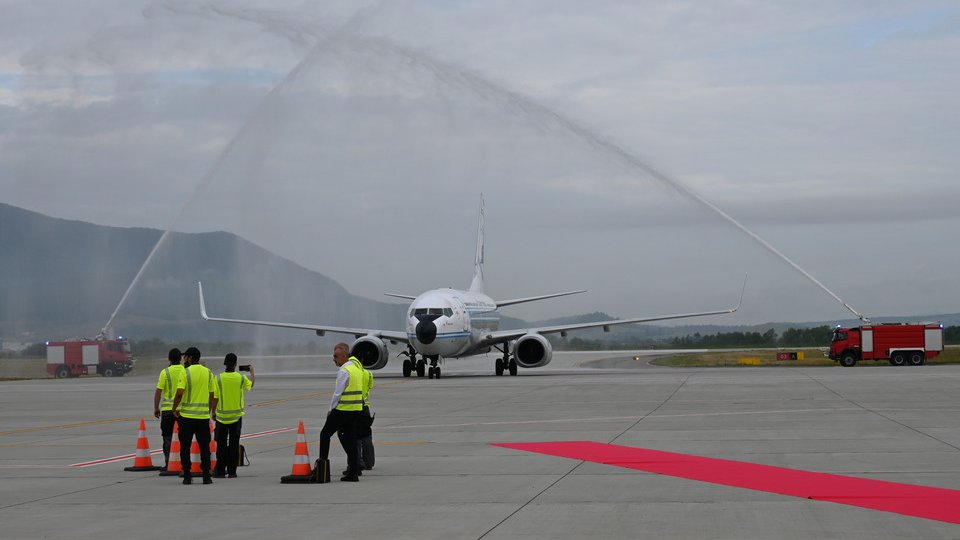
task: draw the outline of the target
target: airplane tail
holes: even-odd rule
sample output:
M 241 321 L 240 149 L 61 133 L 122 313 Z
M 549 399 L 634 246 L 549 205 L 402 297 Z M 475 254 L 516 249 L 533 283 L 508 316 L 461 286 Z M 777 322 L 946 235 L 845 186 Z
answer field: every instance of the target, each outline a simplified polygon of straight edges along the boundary
M 476 249 L 474 276 L 468 291 L 482 293 L 484 288 L 483 281 L 484 245 L 484 201 L 482 193 L 481 198 L 479 212 L 479 218 Z

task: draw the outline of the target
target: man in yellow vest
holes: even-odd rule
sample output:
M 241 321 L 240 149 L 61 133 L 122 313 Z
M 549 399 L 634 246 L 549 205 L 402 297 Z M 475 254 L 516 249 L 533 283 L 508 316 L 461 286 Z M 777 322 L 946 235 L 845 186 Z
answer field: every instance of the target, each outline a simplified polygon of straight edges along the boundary
M 348 466 L 340 481 L 357 482 L 361 473 L 358 461 L 356 426 L 363 407 L 363 376 L 354 363 L 350 361 L 349 346 L 345 343 L 338 343 L 334 348 L 333 361 L 339 368 L 335 387 L 325 422 L 320 434 L 319 460 L 327 460 L 329 453 L 330 439 L 335 433 L 344 432 L 341 441 L 348 460 Z
M 160 425 L 163 444 L 163 451 L 165 462 L 164 467 L 160 470 L 165 471 L 169 460 L 169 453 L 172 442 L 173 431 L 176 418 L 173 412 L 173 402 L 180 378 L 185 371 L 181 363 L 181 351 L 177 348 L 173 348 L 168 353 L 169 366 L 163 369 L 160 373 L 154 395 L 154 417 L 160 419 Z
M 215 377 L 214 394 L 217 399 L 217 406 L 214 418 L 216 422 L 215 435 L 217 446 L 217 464 L 213 477 L 218 478 L 236 478 L 239 458 L 242 418 L 245 414 L 244 407 L 244 393 L 252 389 L 255 379 L 253 365 L 243 366 L 250 374 L 249 378 L 236 371 L 238 358 L 235 353 L 228 353 L 224 359 L 225 371 Z
M 356 434 L 358 449 L 358 463 L 361 470 L 371 470 L 375 463 L 375 453 L 372 438 L 373 415 L 371 411 L 369 394 L 374 385 L 374 378 L 372 372 L 364 367 L 361 360 L 351 355 L 349 359 L 361 373 L 363 378 L 362 396 L 363 405 L 356 429 Z M 346 444 L 344 440 L 345 435 L 341 430 L 338 434 L 342 445 Z
M 185 351 L 184 356 L 186 366 L 184 375 L 179 382 L 173 405 L 174 414 L 179 417 L 179 439 L 181 447 L 181 463 L 184 471 L 183 484 L 192 484 L 190 450 L 194 435 L 199 445 L 203 480 L 203 484 L 212 484 L 210 465 L 210 412 L 216 410 L 217 402 L 214 392 L 214 382 L 212 372 L 207 368 L 199 363 L 201 355 L 197 347 L 190 347 Z

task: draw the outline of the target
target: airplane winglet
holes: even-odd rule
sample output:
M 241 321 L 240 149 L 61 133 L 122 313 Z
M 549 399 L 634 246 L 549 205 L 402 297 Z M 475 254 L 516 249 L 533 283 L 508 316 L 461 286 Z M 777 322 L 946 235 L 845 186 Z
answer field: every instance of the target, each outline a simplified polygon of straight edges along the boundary
M 748 273 L 745 272 L 744 280 L 743 283 L 739 299 L 737 305 L 731 311 L 731 313 L 738 311 L 742 304 L 743 297 L 745 292 L 746 285 L 747 283 Z
M 202 282 L 198 282 L 198 288 L 200 305 L 201 317 L 205 320 L 210 320 L 206 312 L 205 305 L 204 297 L 202 287 Z

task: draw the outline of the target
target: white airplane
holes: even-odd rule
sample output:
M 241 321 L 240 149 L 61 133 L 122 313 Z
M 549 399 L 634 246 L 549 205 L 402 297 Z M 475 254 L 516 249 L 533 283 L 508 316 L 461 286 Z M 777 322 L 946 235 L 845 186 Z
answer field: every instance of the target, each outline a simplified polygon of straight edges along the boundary
M 474 275 L 470 287 L 466 290 L 447 288 L 430 290 L 417 296 L 384 293 L 388 296 L 412 300 L 407 314 L 406 331 L 397 331 L 208 317 L 203 296 L 202 283 L 198 283 L 201 314 L 203 320 L 310 330 L 321 336 L 328 332 L 354 335 L 351 351 L 370 370 L 382 369 L 388 362 L 387 340 L 392 344 L 404 343 L 408 349 L 399 354 L 407 356 L 403 363 L 403 376 L 408 377 L 414 372 L 421 378 L 426 371 L 430 379 L 441 376 L 440 359 L 457 358 L 486 353 L 494 348 L 503 354 L 495 361 L 495 372 L 499 377 L 506 371 L 516 376 L 518 367 L 535 368 L 547 365 L 552 360 L 552 347 L 545 335 L 559 333 L 563 338 L 572 330 L 601 327 L 607 332 L 611 326 L 626 324 L 734 313 L 739 309 L 743 295 L 742 289 L 737 306 L 729 309 L 696 313 L 612 320 L 512 330 L 498 330 L 500 319 L 499 308 L 522 303 L 585 292 L 581 290 L 498 301 L 485 294 L 483 282 L 484 244 L 484 224 L 483 201 L 481 197 Z

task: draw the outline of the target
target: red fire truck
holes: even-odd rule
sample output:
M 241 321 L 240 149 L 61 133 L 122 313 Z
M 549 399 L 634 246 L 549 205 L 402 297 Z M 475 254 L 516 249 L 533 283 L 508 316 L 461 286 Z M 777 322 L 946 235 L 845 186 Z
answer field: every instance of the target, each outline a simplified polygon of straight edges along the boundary
M 54 342 L 47 342 L 47 373 L 58 378 L 75 377 L 86 374 L 99 374 L 106 377 L 122 376 L 133 368 L 134 362 L 130 352 L 129 342 L 122 338 L 116 339 L 82 339 Z
M 936 357 L 944 349 L 943 326 L 939 323 L 880 323 L 848 328 L 837 327 L 834 331 L 829 353 L 829 357 L 845 367 L 851 367 L 861 360 L 887 360 L 893 365 L 923 365 L 927 359 Z

